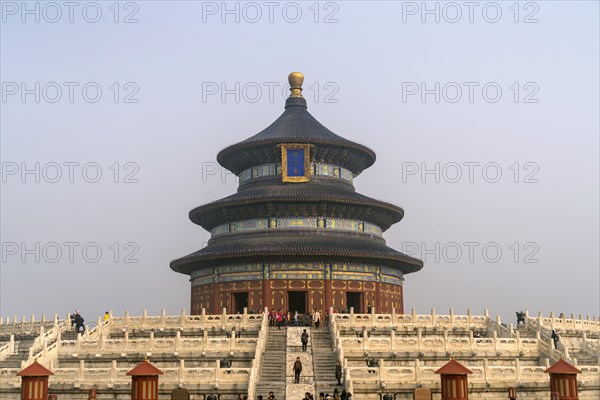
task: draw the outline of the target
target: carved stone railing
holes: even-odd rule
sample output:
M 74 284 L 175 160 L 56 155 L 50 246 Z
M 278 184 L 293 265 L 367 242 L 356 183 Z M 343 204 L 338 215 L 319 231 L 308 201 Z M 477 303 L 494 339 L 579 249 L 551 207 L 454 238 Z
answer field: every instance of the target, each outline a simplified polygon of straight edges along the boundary
M 29 333 L 37 335 L 42 327 L 46 329 L 50 328 L 58 319 L 58 315 L 55 315 L 54 320 L 47 320 L 44 314 L 41 319 L 37 322 L 33 314 L 28 321 L 24 315 L 21 321 L 17 321 L 17 317 L 14 317 L 12 323 L 8 317 L 5 320 L 0 316 L 0 334 L 4 335 L 15 334 L 25 334 Z
M 363 328 L 372 329 L 383 328 L 394 329 L 415 328 L 419 327 L 423 328 L 427 327 L 440 329 L 447 328 L 457 328 L 487 330 L 490 322 L 489 316 L 486 311 L 483 316 L 473 316 L 469 310 L 467 315 L 455 315 L 452 308 L 449 315 L 437 315 L 434 308 L 429 315 L 416 314 L 414 308 L 410 314 L 397 314 L 393 311 L 392 314 L 354 314 L 352 308 L 348 314 L 334 314 L 334 318 L 338 329 L 345 327 Z
M 0 360 L 3 360 L 10 355 L 15 353 L 15 342 L 14 335 L 11 335 L 9 341 L 0 347 Z
M 345 359 L 342 336 L 341 338 L 336 318 L 330 318 L 330 329 L 332 340 L 332 348 L 336 355 L 337 359 L 340 362 L 344 369 L 344 388 L 347 392 L 352 393 L 354 392 L 351 372 L 348 367 L 347 360 Z
M 260 369 L 262 362 L 262 356 L 266 348 L 268 329 L 268 311 L 266 308 L 262 315 L 262 319 L 258 336 L 256 343 L 256 349 L 249 375 L 248 392 L 248 398 L 253 399 L 256 397 L 256 384 L 259 378 Z
M 161 384 L 176 386 L 180 384 L 235 384 L 241 388 L 249 382 L 250 368 L 220 368 L 217 360 L 214 367 L 185 367 L 182 359 L 178 367 L 158 367 L 166 374 L 160 377 Z M 112 361 L 110 368 L 87 368 L 85 361 L 81 360 L 78 368 L 57 368 L 53 369 L 54 375 L 49 378 L 50 384 L 73 385 L 77 387 L 93 385 L 100 389 L 105 388 L 111 388 L 115 385 L 129 385 L 132 377 L 125 375 L 132 367 L 117 367 L 116 361 Z M 16 376 L 18 369 L 3 369 L 0 376 L 3 385 L 20 386 L 20 377 Z
M 399 335 L 392 331 L 387 335 L 368 337 L 366 329 L 360 337 L 341 336 L 338 331 L 336 337 L 336 343 L 340 345 L 347 356 L 359 354 L 362 356 L 367 355 L 371 352 L 388 352 L 395 355 L 399 352 L 421 351 L 472 351 L 476 352 L 493 351 L 513 351 L 517 353 L 538 352 L 538 339 L 522 338 L 518 335 L 514 338 L 499 338 L 494 330 L 491 337 L 475 338 L 471 331 L 468 336 L 450 336 L 448 329 L 437 335 L 423 335 L 421 328 L 417 328 L 417 333 L 412 335 Z
M 167 329 L 198 328 L 202 329 L 213 328 L 228 331 L 235 329 L 237 332 L 249 329 L 258 329 L 262 322 L 262 314 L 248 314 L 245 309 L 243 314 L 226 314 L 224 309 L 222 314 L 212 315 L 206 314 L 203 308 L 201 315 L 186 315 L 185 310 L 178 316 L 167 316 L 164 309 L 160 316 L 148 316 L 145 309 L 142 316 L 132 316 L 126 311 L 123 317 L 111 317 L 111 328 L 126 330 L 137 329 L 155 329 L 162 330 Z
M 348 367 L 355 385 L 369 383 L 388 384 L 404 384 L 417 385 L 421 384 L 434 385 L 439 383 L 439 376 L 434 373 L 446 362 L 441 360 L 438 365 L 431 365 L 423 366 L 421 361 L 417 359 L 412 366 L 386 366 L 386 362 L 382 359 L 378 361 L 379 366 L 374 368 L 364 367 Z M 485 358 L 482 365 L 475 366 L 465 365 L 474 372 L 469 377 L 469 383 L 482 382 L 504 384 L 508 382 L 518 382 L 519 384 L 549 381 L 549 375 L 543 372 L 548 366 L 521 366 L 518 359 L 514 360 L 512 365 L 490 365 Z M 597 384 L 599 382 L 600 366 L 586 366 L 581 368 L 582 372 L 577 379 Z
M 175 337 L 161 338 L 155 338 L 153 330 L 149 333 L 149 337 L 130 339 L 127 330 L 123 338 L 113 339 L 107 339 L 104 335 L 100 335 L 95 339 L 81 337 L 76 341 L 62 341 L 60 353 L 103 353 L 108 354 L 137 352 L 149 353 L 156 352 L 200 352 L 204 353 L 208 351 L 231 352 L 254 352 L 257 346 L 258 338 L 237 338 L 234 330 L 229 338 L 223 337 L 215 338 L 209 337 L 205 330 L 203 336 L 193 338 L 181 337 L 181 331 L 176 331 Z
M 550 330 L 554 329 L 560 332 L 585 332 L 589 335 L 593 335 L 597 338 L 600 333 L 600 319 L 597 317 L 591 317 L 587 315 L 585 320 L 581 314 L 576 319 L 572 313 L 569 319 L 563 316 L 555 317 L 554 313 L 550 313 L 549 317 L 544 317 L 540 311 L 537 317 L 529 317 L 527 312 L 526 319 L 527 322 L 533 321 L 537 321 L 538 325 Z

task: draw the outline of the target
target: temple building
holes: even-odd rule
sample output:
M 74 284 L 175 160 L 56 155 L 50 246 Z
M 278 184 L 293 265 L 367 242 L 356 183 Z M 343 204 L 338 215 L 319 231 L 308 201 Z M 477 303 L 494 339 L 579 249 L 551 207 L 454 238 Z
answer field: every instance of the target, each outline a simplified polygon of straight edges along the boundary
M 400 207 L 370 198 L 355 191 L 354 179 L 375 162 L 375 154 L 371 149 L 337 135 L 318 122 L 307 110 L 306 100 L 302 96 L 303 74 L 293 72 L 289 77 L 291 93 L 285 104 L 285 111 L 275 122 L 254 136 L 226 148 L 217 155 L 218 163 L 238 176 L 240 185 L 236 194 L 193 209 L 189 214 L 191 221 L 210 232 L 211 237 L 206 247 L 172 262 L 171 267 L 174 271 L 191 276 L 191 312 L 198 315 L 204 307 L 207 313 L 220 313 L 224 307 L 230 313 L 267 308 L 304 312 L 332 307 L 337 310 L 354 308 L 355 313 L 364 313 L 372 306 L 377 313 L 404 312 L 403 283 L 405 274 L 419 271 L 423 265 L 422 261 L 403 254 L 387 246 L 382 233 L 403 218 L 404 212 Z

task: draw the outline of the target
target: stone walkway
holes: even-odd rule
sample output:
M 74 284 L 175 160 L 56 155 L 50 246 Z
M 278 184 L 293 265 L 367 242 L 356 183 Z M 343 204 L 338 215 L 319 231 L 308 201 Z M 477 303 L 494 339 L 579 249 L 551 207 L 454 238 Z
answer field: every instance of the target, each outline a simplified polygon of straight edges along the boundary
M 309 392 L 315 396 L 315 379 L 313 365 L 312 340 L 312 333 L 310 327 L 287 327 L 286 369 L 286 400 L 299 400 L 303 399 L 306 392 Z M 294 384 L 294 378 L 293 365 L 296 360 L 296 357 L 300 357 L 303 367 L 299 384 Z M 300 339 L 303 329 L 306 329 L 309 336 L 308 348 L 306 352 L 302 352 L 301 343 Z

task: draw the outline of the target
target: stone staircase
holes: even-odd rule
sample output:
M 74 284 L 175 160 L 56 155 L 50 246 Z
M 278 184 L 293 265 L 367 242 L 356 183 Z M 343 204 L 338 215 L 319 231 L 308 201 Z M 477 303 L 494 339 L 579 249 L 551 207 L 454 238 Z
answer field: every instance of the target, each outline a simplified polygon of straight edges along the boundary
M 332 394 L 336 387 L 341 391 L 342 387 L 337 385 L 337 381 L 335 378 L 335 372 L 337 356 L 332 350 L 331 341 L 331 336 L 329 330 L 325 329 L 321 329 L 317 330 L 313 329 L 312 332 L 313 359 L 314 364 L 315 386 L 317 395 L 321 392 Z
M 262 357 L 259 380 L 256 386 L 256 395 L 262 395 L 265 400 L 269 392 L 273 392 L 275 396 L 276 400 L 285 400 L 286 378 L 286 329 L 278 329 L 273 327 L 269 327 L 268 337 L 265 351 Z
M 34 339 L 25 339 L 19 341 L 15 344 L 17 351 L 16 353 L 10 355 L 0 362 L 0 368 L 21 368 L 22 361 L 27 361 L 29 356 L 29 348 L 34 344 Z

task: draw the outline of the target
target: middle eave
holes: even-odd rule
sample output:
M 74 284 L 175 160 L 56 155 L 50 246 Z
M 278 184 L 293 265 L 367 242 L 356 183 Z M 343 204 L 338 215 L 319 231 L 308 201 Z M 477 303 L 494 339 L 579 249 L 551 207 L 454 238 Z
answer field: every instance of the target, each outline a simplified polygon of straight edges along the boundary
M 189 216 L 191 221 L 209 231 L 216 226 L 225 223 L 257 218 L 282 217 L 304 217 L 321 216 L 333 218 L 341 218 L 358 219 L 378 225 L 384 231 L 404 217 L 404 211 L 400 207 L 362 195 L 351 190 L 333 186 L 309 182 L 300 184 L 283 184 L 261 185 L 247 190 L 243 190 L 222 199 L 198 207 L 190 211 Z

